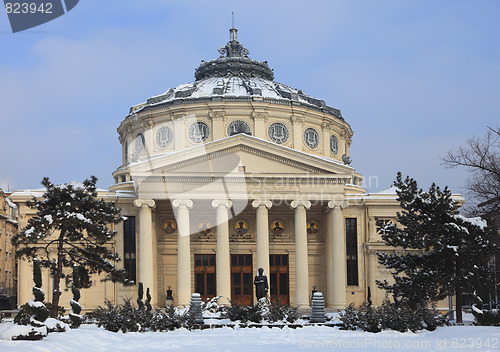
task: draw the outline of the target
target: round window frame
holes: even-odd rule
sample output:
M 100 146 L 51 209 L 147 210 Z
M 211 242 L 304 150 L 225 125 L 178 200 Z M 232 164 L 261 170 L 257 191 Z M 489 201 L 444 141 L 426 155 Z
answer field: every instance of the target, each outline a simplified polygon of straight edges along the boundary
M 191 143 L 198 144 L 200 144 L 206 141 L 207 141 L 210 136 L 211 130 L 210 132 L 210 128 L 207 123 L 206 123 L 202 121 L 195 121 L 197 122 L 193 122 L 189 127 L 187 131 L 188 139 Z M 193 140 L 191 137 L 191 131 L 195 125 L 203 125 L 205 126 L 207 130 L 207 134 L 199 141 Z
M 281 145 L 285 145 L 288 141 L 290 138 L 290 133 L 289 129 L 287 125 L 281 122 L 277 122 L 270 124 L 267 129 L 267 136 L 271 142 Z M 284 141 L 280 142 L 273 140 L 273 138 L 270 134 L 270 131 L 273 126 L 277 126 L 275 125 L 281 125 L 285 128 L 286 134 L 286 138 Z
M 157 147 L 161 149 L 164 149 L 171 145 L 172 142 L 174 138 L 173 130 L 168 126 L 167 125 L 163 125 L 165 126 L 161 126 L 156 132 L 155 137 L 155 142 Z M 165 129 L 169 131 L 170 133 L 170 137 L 167 144 L 163 146 L 159 144 L 158 137 L 161 130 L 162 130 Z

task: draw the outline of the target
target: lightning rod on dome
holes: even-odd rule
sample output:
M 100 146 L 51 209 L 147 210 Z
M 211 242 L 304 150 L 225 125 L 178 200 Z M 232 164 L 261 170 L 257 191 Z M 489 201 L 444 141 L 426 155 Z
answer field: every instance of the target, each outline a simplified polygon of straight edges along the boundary
M 230 41 L 237 41 L 237 30 L 234 26 L 234 12 L 232 12 L 232 28 L 230 30 Z

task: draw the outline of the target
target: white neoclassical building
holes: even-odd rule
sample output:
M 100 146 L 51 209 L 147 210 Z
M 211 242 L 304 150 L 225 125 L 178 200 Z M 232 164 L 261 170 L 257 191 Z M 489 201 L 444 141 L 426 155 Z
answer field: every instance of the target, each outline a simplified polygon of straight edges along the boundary
M 309 307 L 312 290 L 323 291 L 328 308 L 339 309 L 354 301 L 358 305 L 366 300 L 370 287 L 372 301 L 380 303 L 385 294 L 376 288 L 375 279 L 386 279 L 390 274 L 378 265 L 375 253 L 384 247 L 374 225 L 377 219 L 394 220 L 398 206 L 394 192 L 368 194 L 362 186 L 363 176 L 351 167 L 349 153 L 353 132 L 339 110 L 329 106 L 323 101 L 274 80 L 273 72 L 267 63 L 248 58 L 249 52 L 237 41 L 237 29 L 231 28 L 229 42 L 221 49 L 219 58 L 201 63 L 195 72 L 195 81 L 178 86 L 133 107 L 118 128 L 122 152 L 121 164 L 113 174 L 115 183 L 108 191 L 102 190 L 99 195 L 117 203 L 127 220 L 117 226 L 118 235 L 111 245 L 120 255 L 131 279 L 151 289 L 154 306 L 164 306 L 170 291 L 176 305 L 188 305 L 192 292 L 199 292 L 204 299 L 219 296 L 222 304 L 231 300 L 246 304 L 256 303 L 253 279 L 260 267 L 269 279 L 271 300 L 302 307 Z M 104 298 L 116 302 L 136 295 L 136 287 L 124 287 L 120 284 L 102 283 L 96 278 L 91 288 L 83 291 L 81 302 L 87 308 L 103 305 Z M 29 265 L 23 261 L 19 266 L 19 303 L 30 299 L 32 285 Z M 24 202 L 33 196 L 41 196 L 44 190 L 16 192 L 12 197 L 20 206 L 22 227 L 31 213 Z M 50 291 L 50 280 L 45 281 Z

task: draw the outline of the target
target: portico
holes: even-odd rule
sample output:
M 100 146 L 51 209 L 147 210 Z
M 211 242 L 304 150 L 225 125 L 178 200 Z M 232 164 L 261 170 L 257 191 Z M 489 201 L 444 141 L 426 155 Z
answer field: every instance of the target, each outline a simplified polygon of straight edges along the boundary
M 168 168 L 174 155 L 168 155 L 146 163 L 137 163 L 131 167 L 131 175 L 137 186 L 138 199 L 134 203 L 138 209 L 138 280 L 157 291 L 160 303 L 167 288 L 173 288 L 176 305 L 188 305 L 191 293 L 201 289 L 205 297 L 220 296 L 219 302 L 225 304 L 234 299 L 235 291 L 246 282 L 234 284 L 237 276 L 232 274 L 232 255 L 248 255 L 253 276 L 261 266 L 268 277 L 272 274 L 271 286 L 277 283 L 277 273 L 270 273 L 270 255 L 286 255 L 287 284 L 281 282 L 281 288 L 287 295 L 287 302 L 302 307 L 309 307 L 312 289 L 324 291 L 328 307 L 339 308 L 346 305 L 346 252 L 343 210 L 347 208 L 348 202 L 344 200 L 343 190 L 350 178 L 337 172 L 342 165 L 325 163 L 323 168 L 309 156 L 298 154 L 291 159 L 287 148 L 241 134 L 224 143 L 217 141 L 203 145 L 204 155 L 199 155 L 195 148 L 190 151 L 196 160 L 185 159 L 177 168 Z M 278 159 L 296 169 L 295 173 L 262 173 L 258 168 L 265 163 L 272 169 Z M 241 167 L 226 174 L 212 172 L 214 165 L 227 164 L 228 160 Z M 187 171 L 194 164 L 203 164 L 206 168 L 194 174 Z M 207 263 L 197 266 L 196 259 L 197 255 L 209 255 Z M 208 294 L 210 286 L 215 286 L 215 290 Z M 311 264 L 319 261 L 322 265 Z M 310 173 L 304 176 L 304 170 Z

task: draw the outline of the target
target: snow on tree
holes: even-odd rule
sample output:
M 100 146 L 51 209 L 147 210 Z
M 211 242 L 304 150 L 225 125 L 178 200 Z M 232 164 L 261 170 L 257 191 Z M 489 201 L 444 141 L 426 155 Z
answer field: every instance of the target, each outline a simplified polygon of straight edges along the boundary
M 34 257 L 33 264 L 33 280 L 35 284 L 32 290 L 35 299 L 28 302 L 32 315 L 30 319 L 31 325 L 38 327 L 44 326 L 43 322 L 48 318 L 49 312 L 44 303 L 45 295 L 42 289 L 42 277 L 40 265 L 39 261 Z
M 35 299 L 30 299 L 27 304 L 22 305 L 20 310 L 14 320 L 15 323 L 21 325 L 31 325 L 32 327 L 30 331 L 25 331 L 12 338 L 18 340 L 39 340 L 46 336 L 48 332 L 45 322 L 49 316 L 49 311 L 43 302 L 45 297 L 44 291 L 42 289 L 42 278 L 39 260 L 34 257 L 33 264 L 33 280 L 35 284 L 32 291 Z
M 59 185 L 52 184 L 48 178 L 43 178 L 42 184 L 46 189 L 42 199 L 35 198 L 26 204 L 37 211 L 36 215 L 28 220 L 28 224 L 13 238 L 12 243 L 17 246 L 16 257 L 31 259 L 38 257 L 41 266 L 49 269 L 54 283 L 52 302 L 55 315 L 59 304 L 61 280 L 66 278 L 66 286 L 71 285 L 71 277 L 66 277 L 66 272 L 75 265 L 80 266 L 80 278 L 84 277 L 88 278 L 93 274 L 105 273 L 105 280 L 125 282 L 125 270 L 117 269 L 114 264 L 119 260 L 118 255 L 113 253 L 109 245 L 117 233 L 110 230 L 110 225 L 120 222 L 119 210 L 114 204 L 98 198 L 96 186 L 97 177 L 92 176 L 81 184 L 71 183 Z
M 443 191 L 433 183 L 428 192 L 418 188 L 416 181 L 408 177 L 404 180 L 399 172 L 394 183 L 402 211 L 397 213 L 397 224 L 379 221 L 377 225 L 387 245 L 396 248 L 385 253 L 378 253 L 378 262 L 392 270 L 394 283 L 378 282 L 379 286 L 393 295 L 396 302 L 408 304 L 414 308 L 443 299 L 450 295 L 456 294 L 457 322 L 462 323 L 462 292 L 464 288 L 475 286 L 479 276 L 481 284 L 489 285 L 487 262 L 499 249 L 493 241 L 495 233 L 481 218 L 468 219 L 458 214 L 458 203 L 452 199 L 451 191 L 446 187 Z
M 82 317 L 80 315 L 81 310 L 81 306 L 78 302 L 80 298 L 80 292 L 79 287 L 80 289 L 79 267 L 75 265 L 73 268 L 73 278 L 72 289 L 73 297 L 70 302 L 71 308 L 69 315 L 71 322 L 71 328 L 77 328 L 81 325 L 82 321 Z

